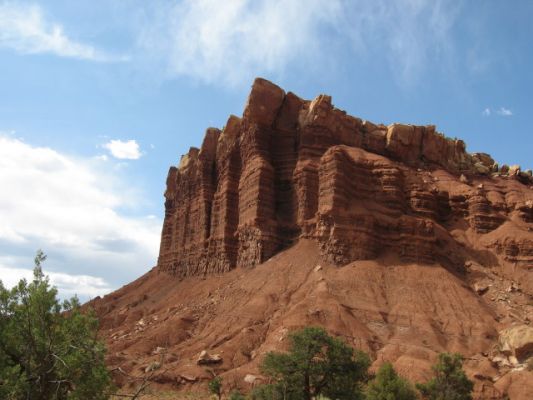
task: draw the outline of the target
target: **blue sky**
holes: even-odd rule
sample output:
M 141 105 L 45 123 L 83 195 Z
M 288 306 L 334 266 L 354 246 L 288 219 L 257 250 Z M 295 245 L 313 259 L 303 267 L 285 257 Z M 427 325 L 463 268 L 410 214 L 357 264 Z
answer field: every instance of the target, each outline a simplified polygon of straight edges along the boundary
M 424 0 L 343 0 L 125 1 L 51 1 L 33 2 L 0 0 L 0 239 L 0 277 L 8 286 L 29 273 L 36 248 L 41 248 L 50 256 L 44 267 L 64 296 L 77 293 L 84 299 L 108 291 L 136 278 L 155 264 L 163 213 L 163 191 L 167 171 L 190 146 L 199 146 L 207 126 L 223 127 L 229 114 L 241 114 L 253 78 L 260 75 L 307 99 L 322 93 L 331 94 L 335 105 L 351 114 L 375 122 L 433 124 L 445 135 L 465 139 L 469 150 L 489 152 L 499 163 L 520 164 L 525 169 L 532 167 L 533 140 L 531 127 L 533 82 L 533 2 Z

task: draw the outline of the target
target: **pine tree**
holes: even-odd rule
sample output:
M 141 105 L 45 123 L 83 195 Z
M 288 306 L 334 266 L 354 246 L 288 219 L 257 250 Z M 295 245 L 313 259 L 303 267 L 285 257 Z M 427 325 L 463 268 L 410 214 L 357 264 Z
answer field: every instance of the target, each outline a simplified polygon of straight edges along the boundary
M 410 382 L 400 377 L 394 369 L 391 363 L 384 363 L 378 371 L 375 378 L 370 383 L 367 388 L 366 399 L 369 400 L 416 400 L 418 395 Z
M 106 399 L 110 381 L 109 374 L 104 365 L 105 346 L 97 339 L 97 320 L 91 312 L 82 312 L 77 298 L 66 301 L 61 305 L 57 297 L 57 290 L 50 286 L 48 277 L 43 274 L 41 265 L 47 257 L 40 251 L 36 254 L 33 280 L 29 283 L 23 279 L 11 290 L 6 289 L 0 280 L 0 398 L 13 400 L 24 399 L 67 399 L 71 400 L 94 399 Z
M 441 353 L 436 364 L 432 368 L 435 375 L 431 380 L 424 384 L 417 384 L 417 387 L 421 393 L 424 399 L 433 400 L 472 400 L 473 382 L 468 379 L 462 368 L 463 358 L 460 354 L 456 353 L 452 354 L 446 353 Z
M 361 352 L 356 351 L 339 339 L 330 336 L 323 328 L 307 327 L 290 335 L 290 348 L 288 353 L 281 353 L 271 352 L 266 355 L 261 367 L 263 373 L 273 378 L 274 384 L 254 391 L 256 398 L 275 398 L 308 400 L 322 396 L 340 400 L 347 399 L 354 400 L 363 398 L 362 385 L 367 376 L 367 370 L 370 363 L 368 356 Z

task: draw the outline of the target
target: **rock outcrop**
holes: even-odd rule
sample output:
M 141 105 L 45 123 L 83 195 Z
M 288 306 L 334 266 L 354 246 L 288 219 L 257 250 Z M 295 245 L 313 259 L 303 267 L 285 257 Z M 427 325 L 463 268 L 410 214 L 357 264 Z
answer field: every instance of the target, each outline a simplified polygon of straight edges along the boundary
M 521 173 L 518 166 L 500 170 L 492 158 L 486 153 L 468 154 L 463 141 L 448 138 L 437 132 L 435 127 L 394 124 L 387 127 L 353 117 L 334 107 L 329 96 L 321 95 L 312 101 L 303 100 L 263 79 L 257 79 L 253 85 L 242 118 L 231 116 L 223 130 L 208 128 L 201 149 L 193 148 L 183 157 L 178 167 L 171 167 L 167 181 L 164 224 L 158 266 L 160 270 L 182 277 L 226 272 L 234 268 L 258 265 L 302 238 L 313 238 L 319 243 L 324 259 L 339 265 L 358 260 L 375 259 L 389 253 L 398 255 L 402 260 L 427 263 L 438 262 L 453 264 L 463 261 L 458 253 L 452 261 L 441 241 L 453 242 L 454 238 L 446 233 L 455 221 L 463 219 L 477 235 L 490 233 L 517 215 L 519 222 L 531 223 L 533 216 L 532 197 L 516 198 L 516 194 L 503 191 L 497 179 L 513 180 L 521 185 L 533 183 L 529 175 Z M 533 264 L 533 246 L 531 241 L 505 237 L 491 245 L 507 259 L 523 265 Z M 481 181 L 477 185 L 460 184 L 458 176 L 465 177 L 464 182 Z M 443 173 L 447 174 L 443 183 L 437 176 Z M 460 187 L 450 187 L 450 181 L 456 181 Z
M 533 327 L 525 325 L 518 325 L 506 329 L 501 332 L 499 338 L 500 351 L 507 356 L 514 356 L 518 362 L 522 362 L 531 357 L 533 357 Z
M 133 385 L 147 376 L 163 390 L 202 391 L 214 375 L 223 377 L 226 395 L 234 389 L 245 391 L 262 382 L 260 364 L 267 351 L 286 349 L 288 333 L 304 326 L 319 325 L 352 346 L 370 354 L 373 371 L 389 360 L 401 375 L 415 382 L 431 378 L 431 365 L 441 352 L 459 352 L 465 356 L 465 370 L 474 383 L 474 400 L 525 400 L 533 397 L 533 372 L 527 370 L 532 357 L 533 287 L 533 182 L 530 171 L 523 172 L 519 166 L 500 166 L 486 153 L 467 154 L 463 141 L 446 138 L 433 127 L 396 124 L 386 126 L 353 117 L 334 107 L 329 96 L 321 95 L 309 102 L 265 80 L 255 80 L 242 117 L 231 116 L 223 129 L 208 128 L 200 148 L 193 148 L 168 172 L 164 220 L 158 266 L 131 284 L 92 302 L 100 318 L 101 335 L 108 344 L 107 362 L 120 386 Z

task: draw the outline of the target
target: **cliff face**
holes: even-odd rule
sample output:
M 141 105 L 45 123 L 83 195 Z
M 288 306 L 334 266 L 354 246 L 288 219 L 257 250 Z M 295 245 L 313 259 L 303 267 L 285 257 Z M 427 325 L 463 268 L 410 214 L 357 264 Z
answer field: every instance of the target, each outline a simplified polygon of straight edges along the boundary
M 449 230 L 456 224 L 465 224 L 478 234 L 487 234 L 506 224 L 526 232 L 533 217 L 533 196 L 522 188 L 533 183 L 531 171 L 523 172 L 517 167 L 498 166 L 488 154 L 468 154 L 461 140 L 448 139 L 436 131 L 434 126 L 378 125 L 351 116 L 333 107 L 329 96 L 321 95 L 312 101 L 303 100 L 263 79 L 257 79 L 254 83 L 242 118 L 231 116 L 223 130 L 209 128 L 200 149 L 193 148 L 182 158 L 179 167 L 170 169 L 167 181 L 164 223 L 158 268 L 181 277 L 228 271 L 236 267 L 250 267 L 261 263 L 302 238 L 316 239 L 323 259 L 341 266 L 352 261 L 373 259 L 390 254 L 398 256 L 401 260 L 422 263 L 438 262 L 450 268 L 460 268 L 468 258 Z M 526 238 L 505 237 L 489 244 L 489 248 L 506 260 L 524 266 L 533 264 L 533 242 L 529 234 Z M 472 179 L 481 179 L 484 183 L 468 184 Z
M 109 351 L 107 359 L 118 385 L 133 388 L 145 379 L 153 365 L 165 365 L 148 375 L 154 386 L 164 390 L 202 391 L 215 374 L 223 376 L 226 395 L 236 388 L 246 392 L 262 381 L 259 365 L 267 351 L 286 349 L 288 332 L 303 326 L 318 325 L 371 356 L 374 370 L 386 361 L 392 362 L 400 374 L 416 382 L 431 378 L 431 366 L 440 352 L 460 352 L 466 357 L 465 370 L 475 384 L 474 400 L 530 400 L 533 395 L 533 372 L 527 371 L 527 360 L 533 359 L 533 185 L 530 172 L 521 172 L 519 167 L 498 166 L 488 154 L 467 154 L 463 141 L 447 139 L 432 126 L 378 125 L 349 116 L 332 106 L 330 97 L 322 95 L 310 102 L 283 91 L 272 83 L 259 79 L 254 84 L 242 118 L 231 116 L 223 130 L 208 129 L 200 149 L 192 148 L 169 173 L 165 198 L 165 218 L 158 266 L 134 282 L 94 302 Z

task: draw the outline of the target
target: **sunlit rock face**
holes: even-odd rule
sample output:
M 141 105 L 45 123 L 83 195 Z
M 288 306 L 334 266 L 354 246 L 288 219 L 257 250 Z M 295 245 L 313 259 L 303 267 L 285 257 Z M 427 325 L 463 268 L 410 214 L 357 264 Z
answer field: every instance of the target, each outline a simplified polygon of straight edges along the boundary
M 178 167 L 171 167 L 167 181 L 164 224 L 158 265 L 160 269 L 182 277 L 224 272 L 238 266 L 251 267 L 263 262 L 303 237 L 316 239 L 325 259 L 339 265 L 357 260 L 372 259 L 391 253 L 406 261 L 430 263 L 437 261 L 452 263 L 462 262 L 460 254 L 449 255 L 441 241 L 454 241 L 453 235 L 445 235 L 452 223 L 462 221 L 477 234 L 487 234 L 513 219 L 530 224 L 532 211 L 530 195 L 518 195 L 498 185 L 498 180 L 512 181 L 519 186 L 532 185 L 531 177 L 514 169 L 512 174 L 502 175 L 490 155 L 482 153 L 468 154 L 461 140 L 447 138 L 431 126 L 393 124 L 387 127 L 353 117 L 334 107 L 329 96 L 321 95 L 312 101 L 304 100 L 259 77 L 253 84 L 242 118 L 231 116 L 223 129 L 208 128 L 200 149 L 192 148 L 182 158 Z M 491 244 L 494 251 L 520 264 L 533 262 L 531 240 L 502 239 Z M 463 183 L 478 179 L 483 182 L 475 185 Z

